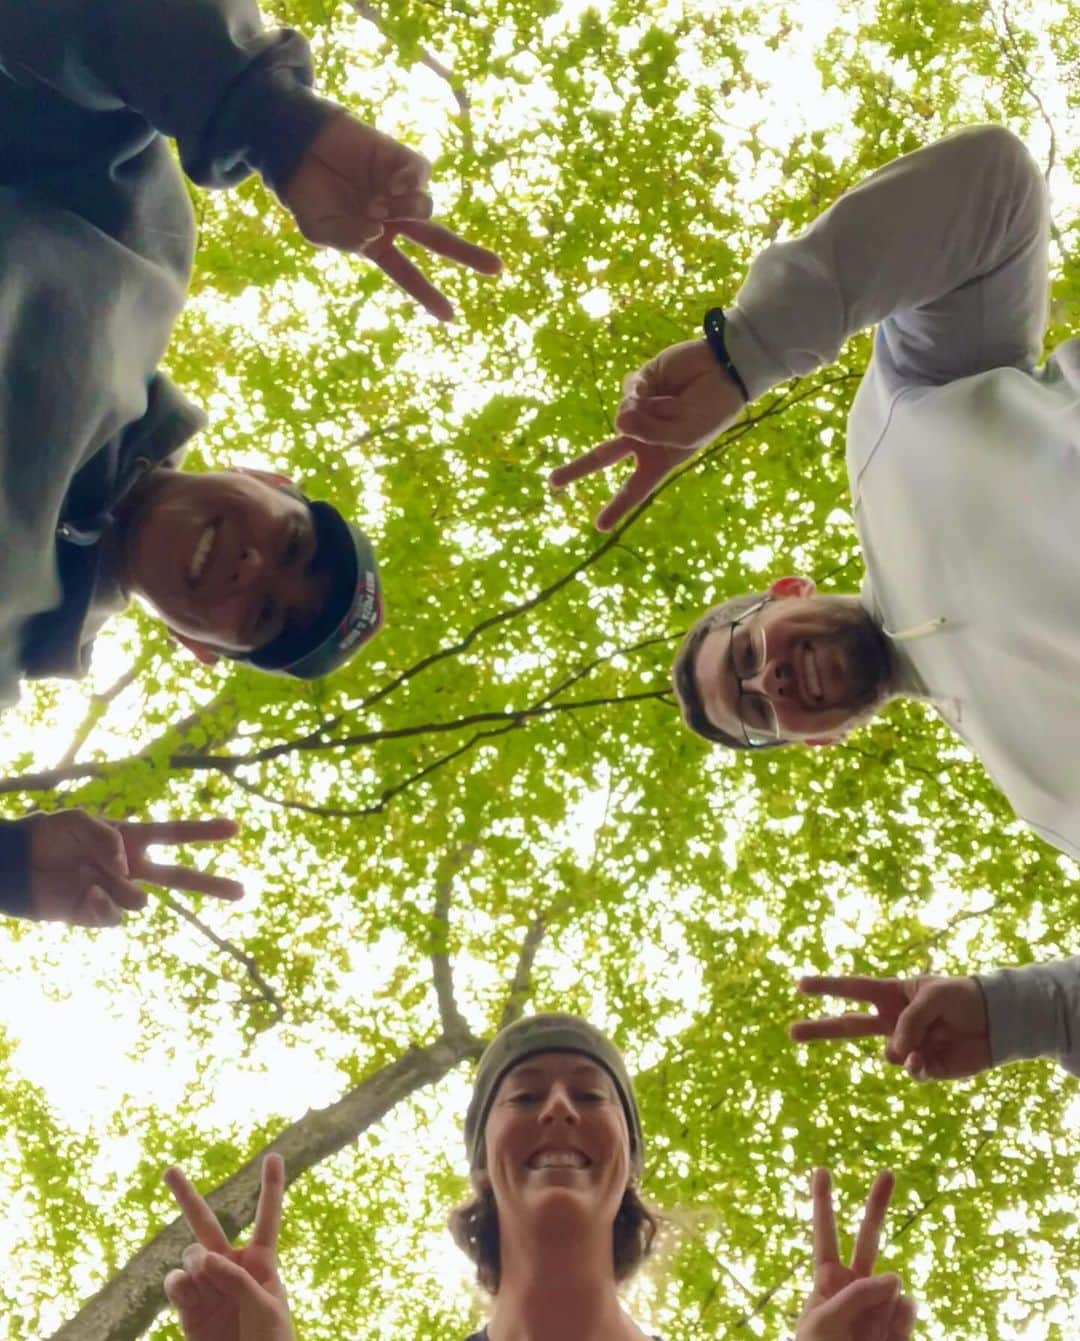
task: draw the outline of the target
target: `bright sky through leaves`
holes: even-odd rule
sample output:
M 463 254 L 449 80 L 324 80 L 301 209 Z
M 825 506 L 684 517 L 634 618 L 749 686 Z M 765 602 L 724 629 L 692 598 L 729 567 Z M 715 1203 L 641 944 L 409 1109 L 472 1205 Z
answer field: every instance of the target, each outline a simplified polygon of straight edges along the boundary
M 704 306 L 729 299 L 756 249 L 795 230 L 876 164 L 971 120 L 1005 120 L 1055 172 L 1055 341 L 1079 329 L 1075 192 L 1080 58 L 1076 6 L 882 1 L 849 5 L 570 4 L 544 0 L 387 4 L 381 33 L 344 0 L 276 0 L 265 12 L 311 35 L 323 90 L 433 156 L 440 211 L 509 263 L 499 284 L 448 274 L 460 321 L 441 331 L 356 262 L 310 253 L 259 186 L 197 200 L 201 233 L 193 295 L 170 352 L 170 372 L 212 414 L 198 463 L 273 465 L 350 507 L 377 536 L 388 594 L 388 626 L 365 659 L 316 689 L 194 666 L 142 615 L 102 637 L 88 682 L 35 688 L 1 724 L 7 778 L 65 765 L 97 767 L 31 791 L 9 786 L 5 814 L 61 804 L 158 817 L 232 813 L 245 830 L 217 865 L 249 886 L 240 907 L 192 906 L 201 929 L 158 900 L 123 932 L 93 936 L 12 923 L 0 976 L 3 1131 L 0 1313 L 12 1341 L 49 1337 L 173 1218 L 159 1172 L 174 1160 L 212 1189 L 279 1135 L 440 1033 L 430 954 L 447 940 L 457 1006 L 479 1036 L 495 1028 L 530 930 L 543 918 L 526 1008 L 575 1008 L 614 1032 L 637 1073 L 650 1150 L 645 1191 L 679 1226 L 659 1264 L 628 1293 L 640 1323 L 673 1339 L 785 1335 L 806 1283 L 804 1186 L 812 1163 L 831 1161 L 848 1212 L 883 1163 L 899 1176 L 886 1262 L 912 1280 L 930 1338 L 1072 1338 L 1080 1258 L 1070 1188 L 1079 1151 L 1076 1083 L 1047 1064 L 1009 1068 L 966 1086 L 919 1088 L 886 1071 L 870 1046 L 804 1054 L 785 1040 L 799 970 L 954 971 L 1071 953 L 1080 897 L 1073 865 L 1024 834 L 977 765 L 921 707 L 897 707 L 841 750 L 731 761 L 679 731 L 663 688 L 677 634 L 701 607 L 790 566 L 828 575 L 835 590 L 859 579 L 843 469 L 843 418 L 867 352 L 865 338 L 746 434 L 721 443 L 609 544 L 590 529 L 603 485 L 549 498 L 546 471 L 606 434 L 621 377 L 662 345 L 695 332 Z M 303 1337 L 462 1337 L 481 1314 L 443 1220 L 465 1189 L 460 1133 L 470 1074 L 465 1064 L 413 1093 L 293 1185 L 286 1200 L 284 1271 Z M 332 718 L 334 736 L 409 731 L 391 738 L 223 769 L 210 760 L 301 739 Z M 164 1311 L 145 1334 L 178 1336 Z M 94 706 L 130 670 L 135 681 Z

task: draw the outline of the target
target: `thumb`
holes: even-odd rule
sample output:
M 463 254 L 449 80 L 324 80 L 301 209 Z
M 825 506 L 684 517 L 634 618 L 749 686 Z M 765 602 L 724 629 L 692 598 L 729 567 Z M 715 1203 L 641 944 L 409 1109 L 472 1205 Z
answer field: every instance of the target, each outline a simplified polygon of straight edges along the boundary
M 854 1323 L 865 1313 L 886 1304 L 898 1294 L 900 1287 L 899 1277 L 894 1273 L 884 1273 L 880 1275 L 857 1279 L 840 1291 L 821 1308 L 820 1315 L 833 1321 L 847 1324 Z
M 887 1049 L 889 1060 L 901 1064 L 912 1052 L 921 1052 L 929 1029 L 935 1018 L 939 1004 L 937 994 L 931 985 L 922 991 L 917 991 L 911 1002 L 899 1015 Z
M 214 1252 L 206 1252 L 203 1269 L 207 1277 L 224 1295 L 235 1303 L 265 1309 L 271 1305 L 271 1298 L 247 1271 L 221 1254 Z

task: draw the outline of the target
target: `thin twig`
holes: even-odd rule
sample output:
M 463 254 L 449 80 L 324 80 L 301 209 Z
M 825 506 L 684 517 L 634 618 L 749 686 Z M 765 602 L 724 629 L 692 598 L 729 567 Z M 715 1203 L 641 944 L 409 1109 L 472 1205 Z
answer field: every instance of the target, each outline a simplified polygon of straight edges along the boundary
M 284 1015 L 284 1009 L 280 1000 L 273 988 L 262 975 L 254 958 L 227 940 L 219 936 L 180 901 L 163 891 L 160 897 L 165 904 L 196 929 L 219 949 L 241 964 L 261 996 L 269 1003 L 274 1014 L 273 1023 L 277 1024 Z
M 78 753 L 112 702 L 134 682 L 139 672 L 138 663 L 126 670 L 107 690 L 93 694 L 85 716 L 75 732 L 70 744 L 58 763 L 58 768 L 65 768 L 73 764 Z

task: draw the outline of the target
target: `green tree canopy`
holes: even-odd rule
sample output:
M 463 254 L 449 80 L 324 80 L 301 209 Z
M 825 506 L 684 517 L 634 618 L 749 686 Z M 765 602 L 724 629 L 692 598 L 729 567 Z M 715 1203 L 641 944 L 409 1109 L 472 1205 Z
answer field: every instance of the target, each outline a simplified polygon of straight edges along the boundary
M 466 1189 L 460 1134 L 471 1060 L 507 1011 L 576 1009 L 611 1031 L 637 1073 L 648 1149 L 645 1193 L 674 1220 L 663 1254 L 630 1293 L 640 1321 L 670 1338 L 785 1335 L 807 1282 L 804 1190 L 812 1164 L 830 1162 L 850 1212 L 882 1165 L 899 1175 L 887 1256 L 922 1302 L 928 1337 L 1074 1337 L 1078 1244 L 1070 1187 L 1079 1150 L 1073 1082 L 1047 1063 L 1010 1068 L 962 1085 L 919 1088 L 886 1071 L 872 1048 L 799 1052 L 786 1041 L 798 971 L 983 968 L 1070 953 L 1080 905 L 1076 867 L 1023 831 L 980 767 L 924 707 L 899 704 L 841 748 L 732 758 L 679 730 L 666 672 L 680 634 L 702 607 L 791 569 L 851 591 L 861 575 L 843 463 L 844 418 L 870 347 L 856 338 L 835 367 L 777 390 L 609 537 L 590 529 L 605 482 L 550 498 L 545 473 L 609 432 L 621 378 L 662 345 L 695 334 L 704 307 L 730 299 L 757 249 L 794 232 L 872 167 L 970 121 L 1000 119 L 1027 136 L 1057 193 L 1053 345 L 1072 330 L 1080 279 L 1070 175 L 1077 167 L 1080 58 L 1075 4 L 889 0 L 818 7 L 478 0 L 263 0 L 267 15 L 312 37 L 323 92 L 432 154 L 441 213 L 508 261 L 500 283 L 448 274 L 461 319 L 447 330 L 425 320 L 360 262 L 311 252 L 258 182 L 196 200 L 200 236 L 192 298 L 169 353 L 169 372 L 213 413 L 196 462 L 270 464 L 349 508 L 378 539 L 389 622 L 366 656 L 320 686 L 195 666 L 141 613 L 107 634 L 85 686 L 37 686 L 3 723 L 5 813 L 79 805 L 110 816 L 236 815 L 245 827 L 219 866 L 249 879 L 249 898 L 234 909 L 161 895 L 122 933 L 95 937 L 11 923 L 0 973 L 4 1222 L 0 1312 L 12 1341 L 179 1335 L 156 1286 L 183 1243 L 160 1171 L 179 1161 L 240 1228 L 253 1211 L 253 1160 L 278 1141 L 297 1177 L 285 1205 L 284 1268 L 303 1337 L 461 1337 L 481 1313 L 441 1226 Z M 44 1078 L 52 1053 L 85 1094 L 78 1109 Z M 88 1000 L 115 1020 L 98 1032 L 81 1014 Z

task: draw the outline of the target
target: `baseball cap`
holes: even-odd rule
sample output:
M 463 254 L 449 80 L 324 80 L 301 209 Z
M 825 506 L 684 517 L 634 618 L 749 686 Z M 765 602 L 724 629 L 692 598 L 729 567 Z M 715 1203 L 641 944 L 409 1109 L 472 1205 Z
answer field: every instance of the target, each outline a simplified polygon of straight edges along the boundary
M 349 661 L 382 627 L 384 613 L 381 584 L 371 542 L 358 527 L 347 521 L 330 503 L 309 500 L 294 487 L 283 484 L 304 501 L 309 509 L 316 539 L 315 564 L 333 575 L 324 609 L 313 623 L 300 632 L 288 630 L 261 648 L 242 654 L 228 654 L 232 659 L 274 673 L 311 681 L 326 676 Z

